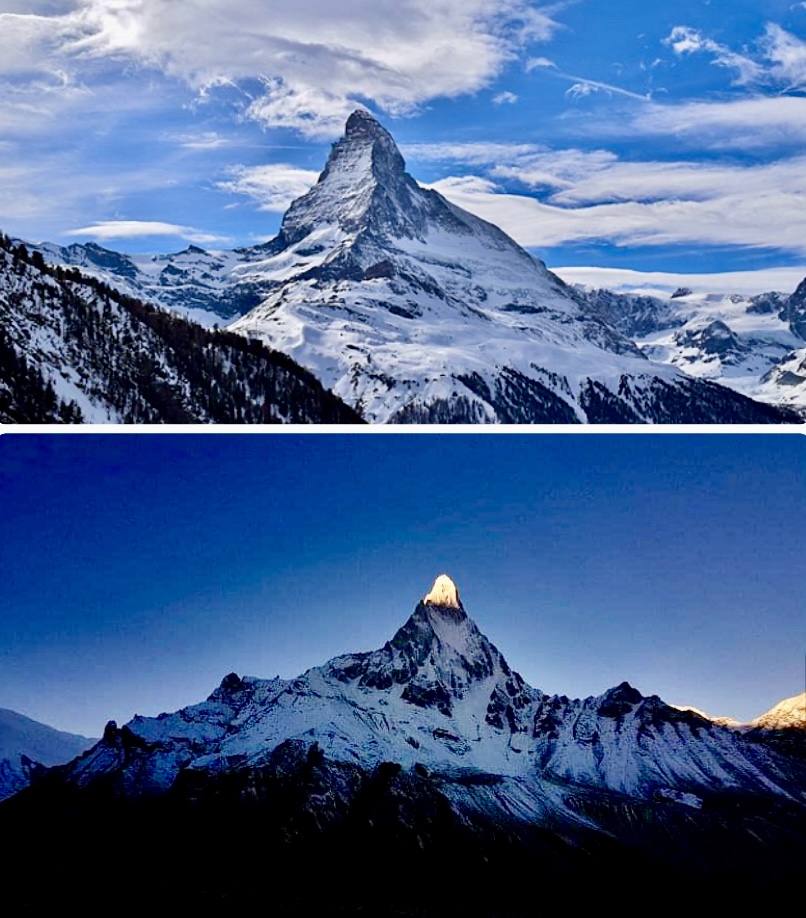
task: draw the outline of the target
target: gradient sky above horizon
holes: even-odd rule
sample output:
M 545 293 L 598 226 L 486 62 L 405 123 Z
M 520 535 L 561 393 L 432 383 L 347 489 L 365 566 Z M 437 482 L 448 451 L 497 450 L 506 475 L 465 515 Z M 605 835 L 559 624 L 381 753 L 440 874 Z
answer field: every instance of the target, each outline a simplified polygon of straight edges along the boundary
M 803 689 L 806 609 L 802 575 L 806 546 L 806 439 L 800 435 L 311 434 L 268 435 L 4 435 L 0 437 L 0 570 L 4 610 L 0 620 L 0 705 L 65 730 L 98 736 L 109 718 L 123 723 L 136 713 L 152 715 L 203 700 L 227 673 L 291 677 L 338 654 L 380 647 L 404 622 L 440 572 L 454 577 L 468 612 L 529 683 L 549 692 L 584 698 L 627 679 L 644 693 L 747 720 Z
M 789 268 L 806 275 L 806 1 L 676 0 L 675 4 L 650 4 L 640 0 L 530 2 L 526 0 L 341 0 L 274 0 L 168 0 L 0 0 L 0 230 L 31 241 L 89 241 L 127 252 L 173 252 L 192 243 L 216 249 L 260 242 L 276 234 L 283 209 L 314 182 L 351 109 L 369 107 L 396 136 L 414 176 L 504 229 L 549 264 L 693 274 Z

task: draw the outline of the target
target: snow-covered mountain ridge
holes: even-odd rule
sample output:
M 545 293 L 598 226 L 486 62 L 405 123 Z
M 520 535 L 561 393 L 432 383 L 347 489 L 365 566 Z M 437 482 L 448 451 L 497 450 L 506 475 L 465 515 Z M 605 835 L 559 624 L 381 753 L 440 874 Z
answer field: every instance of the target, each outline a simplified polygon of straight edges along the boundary
M 448 775 L 491 774 L 525 781 L 540 796 L 557 782 L 613 791 L 649 801 L 663 794 L 694 794 L 698 799 L 729 788 L 759 791 L 806 800 L 806 787 L 797 786 L 785 762 L 739 732 L 668 705 L 655 696 L 645 697 L 625 682 L 598 697 L 579 700 L 547 695 L 527 685 L 466 614 L 453 583 L 443 576 L 390 641 L 376 651 L 342 655 L 291 680 L 266 680 L 230 674 L 204 703 L 156 718 L 137 717 L 121 729 L 111 724 L 99 745 L 67 768 L 68 780 L 82 787 L 112 776 L 121 793 L 135 796 L 165 793 L 187 769 L 210 774 L 265 766 L 278 747 L 290 741 L 317 745 L 326 757 L 371 768 L 390 760 L 407 769 L 422 767 Z
M 58 730 L 8 709 L 0 709 L 0 801 L 29 785 L 32 772 L 39 766 L 51 766 L 68 762 L 93 745 L 96 740 Z
M 806 691 L 800 694 L 783 700 L 764 714 L 750 722 L 750 727 L 759 728 L 770 730 L 793 729 L 806 730 Z
M 496 227 L 451 204 L 434 190 L 422 189 L 406 171 L 404 161 L 388 132 L 366 112 L 356 111 L 347 121 L 344 137 L 336 143 L 317 184 L 288 208 L 277 237 L 266 248 L 266 257 L 240 269 L 268 291 L 260 304 L 230 325 L 234 330 L 263 339 L 309 368 L 322 382 L 373 422 L 459 421 L 470 422 L 658 422 L 724 420 L 754 410 L 749 402 L 737 403 L 722 390 L 692 386 L 691 377 L 649 362 L 631 340 L 583 307 L 564 283 Z
M 320 385 L 318 381 L 288 358 L 232 333 L 207 330 L 182 317 L 131 298 L 73 268 L 49 267 L 41 255 L 0 236 L 0 423 L 276 423 L 361 423 L 360 417 Z
M 180 254 L 145 259 L 116 255 L 94 246 L 39 247 L 46 258 L 77 263 L 134 294 L 211 321 L 224 316 L 237 333 L 263 341 L 294 359 L 369 421 L 377 423 L 779 423 L 797 419 L 690 373 L 640 347 L 598 310 L 498 228 L 450 203 L 435 190 L 423 188 L 411 177 L 391 135 L 366 111 L 352 113 L 315 186 L 289 206 L 277 236 L 267 244 L 228 252 L 206 252 L 193 246 Z
M 658 883 L 671 873 L 676 882 L 719 879 L 726 870 L 759 870 L 766 883 L 791 875 L 806 841 L 806 757 L 803 742 L 767 743 L 763 729 L 742 734 L 623 684 L 582 701 L 549 695 L 527 685 L 467 615 L 454 583 L 442 575 L 391 640 L 375 651 L 344 654 L 289 680 L 226 676 L 205 702 L 156 717 L 136 717 L 123 727 L 108 723 L 102 740 L 76 760 L 41 775 L 33 786 L 0 805 L 0 828 L 21 841 L 17 867 L 8 874 L 27 902 L 50 904 L 49 891 L 33 881 L 29 845 L 42 836 L 53 838 L 48 867 L 67 882 L 79 875 L 114 895 L 121 856 L 138 879 L 130 891 L 140 902 L 206 903 L 211 897 L 252 904 L 270 900 L 291 914 L 340 904 L 333 914 L 443 915 L 534 915 L 534 884 L 519 879 L 531 875 L 541 884 L 587 876 L 595 887 L 626 871 Z M 473 884 L 445 880 L 472 874 Z M 304 890 L 290 881 L 305 876 Z
M 579 288 L 579 294 L 593 312 L 631 338 L 650 359 L 679 368 L 693 377 L 712 380 L 759 401 L 787 406 L 806 417 L 806 280 L 791 295 L 773 292 L 752 296 L 698 292 L 689 288 L 681 288 L 670 297 Z

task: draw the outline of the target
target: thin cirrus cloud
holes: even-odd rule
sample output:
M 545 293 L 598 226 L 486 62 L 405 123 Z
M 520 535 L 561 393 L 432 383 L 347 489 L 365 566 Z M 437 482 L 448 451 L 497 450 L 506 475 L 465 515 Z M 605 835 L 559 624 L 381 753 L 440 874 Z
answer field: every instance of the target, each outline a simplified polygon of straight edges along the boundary
M 760 270 L 699 274 L 684 274 L 669 272 L 644 272 L 627 269 L 600 267 L 560 267 L 552 269 L 569 284 L 580 284 L 594 288 L 603 288 L 620 292 L 640 292 L 651 295 L 668 295 L 683 286 L 693 286 L 701 293 L 710 293 L 719 295 L 734 294 L 745 296 L 757 295 L 773 290 L 785 292 L 794 290 L 803 279 L 803 267 L 777 268 L 768 268 Z
M 624 162 L 609 150 L 556 150 L 518 145 L 507 151 L 505 145 L 461 144 L 435 146 L 432 156 L 480 167 L 483 174 L 446 177 L 431 185 L 455 203 L 502 227 L 523 245 L 543 248 L 578 242 L 607 240 L 619 246 L 642 245 L 656 246 L 696 243 L 782 249 L 806 256 L 806 190 L 801 179 L 806 172 L 806 157 L 801 156 L 749 167 L 719 163 L 663 162 Z M 519 183 L 531 193 L 513 193 L 512 188 Z M 420 157 L 430 155 L 423 144 L 415 152 Z
M 687 26 L 676 26 L 665 41 L 677 55 L 704 53 L 710 55 L 715 65 L 734 71 L 734 82 L 738 85 L 778 85 L 782 91 L 797 91 L 806 88 L 806 43 L 776 23 L 767 23 L 764 33 L 757 41 L 758 52 L 754 56 L 748 51 L 739 53 Z
M 806 98 L 798 96 L 753 96 L 734 100 L 709 102 L 693 101 L 677 104 L 658 105 L 652 104 L 624 119 L 621 125 L 599 126 L 598 132 L 601 137 L 627 133 L 636 136 L 669 136 L 688 141 L 702 149 L 719 150 L 746 150 L 761 151 L 786 146 L 802 146 L 806 139 Z
M 522 195 L 492 191 L 489 186 L 473 185 L 464 177 L 456 181 L 452 177 L 431 184 L 454 203 L 501 227 L 526 247 L 547 248 L 577 242 L 606 241 L 619 247 L 686 245 L 699 244 L 785 250 L 806 257 L 806 195 L 771 191 L 761 208 L 757 200 L 743 195 L 729 196 L 702 201 L 691 200 L 633 201 L 593 205 L 586 207 L 563 208 Z

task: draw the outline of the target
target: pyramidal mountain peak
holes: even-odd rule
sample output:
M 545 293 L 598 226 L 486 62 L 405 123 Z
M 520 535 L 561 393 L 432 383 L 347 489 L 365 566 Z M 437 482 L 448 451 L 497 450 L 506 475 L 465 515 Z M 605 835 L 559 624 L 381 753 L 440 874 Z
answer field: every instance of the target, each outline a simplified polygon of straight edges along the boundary
M 232 762 L 258 768 L 278 745 L 290 741 L 316 742 L 325 755 L 370 766 L 392 760 L 410 768 L 418 763 L 447 772 L 491 773 L 533 780 L 572 780 L 650 799 L 658 787 L 689 793 L 711 791 L 719 784 L 760 786 L 768 792 L 789 793 L 786 771 L 764 769 L 761 753 L 737 732 L 666 704 L 656 696 L 647 697 L 625 682 L 596 697 L 578 700 L 548 695 L 528 685 L 464 611 L 454 581 L 442 574 L 395 635 L 378 650 L 343 654 L 290 680 L 228 675 L 206 702 L 157 718 L 137 717 L 124 727 L 110 731 L 96 748 L 71 766 L 69 779 L 85 785 L 113 772 L 124 791 L 135 796 L 166 791 L 186 769 L 216 773 L 230 769 Z M 715 764 L 703 771 L 704 748 Z
M 406 173 L 404 160 L 391 135 L 374 117 L 364 110 L 356 110 L 347 120 L 344 135 L 333 146 L 325 166 L 317 182 L 308 193 L 294 201 L 284 216 L 278 238 L 279 244 L 293 245 L 310 236 L 320 234 L 323 225 L 334 225 L 349 237 L 355 238 L 360 234 L 387 234 L 408 238 L 421 237 L 425 224 L 422 208 L 423 192 L 411 176 Z
M 650 363 L 630 339 L 590 311 L 581 297 L 501 229 L 452 203 L 434 189 L 422 188 L 410 174 L 391 134 L 368 112 L 352 113 L 315 186 L 289 206 L 277 237 L 237 269 L 240 282 L 260 291 L 261 302 L 231 324 L 230 329 L 261 340 L 292 357 L 372 423 L 659 423 L 739 420 L 768 411 L 719 387 L 692 380 L 680 370 Z

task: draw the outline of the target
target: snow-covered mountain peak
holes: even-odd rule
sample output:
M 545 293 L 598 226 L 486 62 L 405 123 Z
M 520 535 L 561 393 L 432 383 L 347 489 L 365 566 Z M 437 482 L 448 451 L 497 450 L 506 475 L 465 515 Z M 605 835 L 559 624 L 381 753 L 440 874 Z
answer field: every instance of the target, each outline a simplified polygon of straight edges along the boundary
M 352 114 L 315 187 L 290 205 L 278 236 L 233 271 L 239 283 L 263 297 L 259 303 L 229 326 L 232 331 L 261 339 L 299 362 L 370 421 L 382 423 L 566 423 L 707 422 L 750 421 L 758 407 L 720 389 L 697 384 L 677 369 L 651 365 L 635 344 L 582 305 L 580 297 L 499 228 L 449 202 L 435 190 L 421 187 L 405 170 L 405 164 L 390 134 L 366 112 Z
M 326 167 L 326 171 L 338 157 L 353 146 L 367 144 L 371 145 L 373 154 L 373 167 L 386 167 L 387 172 L 396 172 L 402 174 L 405 170 L 405 163 L 390 133 L 366 110 L 358 109 L 351 114 L 346 123 L 344 136 L 340 142 L 336 144 Z
M 309 192 L 293 202 L 283 218 L 279 240 L 286 245 L 293 245 L 316 234 L 323 225 L 335 226 L 353 240 L 361 232 L 384 233 L 401 238 L 421 238 L 423 228 L 422 209 L 427 195 L 405 171 L 405 163 L 391 135 L 367 111 L 357 110 L 348 119 L 343 136 L 333 146 L 325 167 L 316 184 Z
M 806 729 L 806 692 L 784 699 L 764 714 L 752 721 L 750 726 L 771 730 L 793 728 Z
M 426 595 L 423 600 L 424 605 L 431 604 L 437 606 L 450 607 L 456 609 L 463 609 L 459 596 L 458 588 L 452 579 L 447 575 L 441 573 L 436 579 L 430 591 Z

